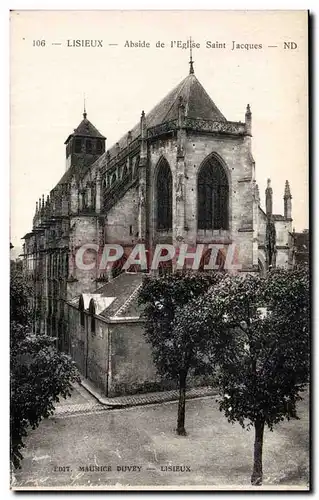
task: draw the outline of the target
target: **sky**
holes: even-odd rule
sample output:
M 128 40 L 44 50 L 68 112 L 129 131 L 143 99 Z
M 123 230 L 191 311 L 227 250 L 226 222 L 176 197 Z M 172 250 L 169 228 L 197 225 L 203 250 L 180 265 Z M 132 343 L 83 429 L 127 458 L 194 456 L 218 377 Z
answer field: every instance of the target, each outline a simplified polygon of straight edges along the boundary
M 113 144 L 139 121 L 142 110 L 148 111 L 188 74 L 189 50 L 170 46 L 172 41 L 186 42 L 190 37 L 201 46 L 193 50 L 195 74 L 224 116 L 231 121 L 244 121 L 247 102 L 251 105 L 253 125 L 253 154 L 256 164 L 256 178 L 260 191 L 262 208 L 264 203 L 267 178 L 271 178 L 274 196 L 274 213 L 283 213 L 283 198 L 285 179 L 289 180 L 291 188 L 293 225 L 298 231 L 308 227 L 308 168 L 307 13 L 303 11 L 226 11 L 12 11 L 11 16 L 11 74 L 10 89 L 11 111 L 11 240 L 14 246 L 22 246 L 22 236 L 31 230 L 36 201 L 42 194 L 46 196 L 65 172 L 65 140 L 82 119 L 83 97 L 85 93 L 88 118 L 107 139 L 107 148 Z M 102 40 L 102 47 L 72 47 L 73 40 Z M 127 42 L 149 42 L 151 47 L 124 47 Z M 207 42 L 225 44 L 226 48 L 206 48 Z M 295 42 L 296 48 L 284 48 L 284 42 Z M 164 48 L 155 47 L 158 40 L 165 44 Z M 233 42 L 243 47 L 232 50 Z

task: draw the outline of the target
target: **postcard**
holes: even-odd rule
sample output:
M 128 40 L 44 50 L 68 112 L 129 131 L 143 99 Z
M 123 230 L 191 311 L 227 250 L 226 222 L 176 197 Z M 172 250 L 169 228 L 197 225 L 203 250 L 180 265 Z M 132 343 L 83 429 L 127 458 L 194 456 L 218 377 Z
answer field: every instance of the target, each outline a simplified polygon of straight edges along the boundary
M 202 11 L 14 10 L 10 12 L 11 194 L 10 247 L 11 263 L 11 488 L 15 490 L 310 490 L 309 383 L 309 341 L 308 26 L 308 11 Z

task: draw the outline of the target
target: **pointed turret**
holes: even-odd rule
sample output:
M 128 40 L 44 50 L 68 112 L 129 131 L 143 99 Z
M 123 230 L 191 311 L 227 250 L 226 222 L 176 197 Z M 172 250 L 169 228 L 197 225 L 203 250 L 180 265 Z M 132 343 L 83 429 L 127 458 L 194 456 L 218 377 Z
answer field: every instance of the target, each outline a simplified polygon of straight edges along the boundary
M 265 191 L 266 205 L 266 214 L 267 216 L 271 216 L 273 211 L 273 191 L 271 185 L 271 181 L 268 177 L 267 182 L 267 187 Z
M 248 135 L 252 135 L 252 115 L 251 111 L 250 104 L 247 104 L 245 115 L 245 119 L 246 131 Z
M 141 139 L 145 139 L 146 129 L 146 125 L 145 114 L 144 109 L 141 114 L 140 123 Z
M 290 199 L 292 198 L 290 188 L 289 182 L 290 181 L 286 180 L 285 185 L 284 198 L 290 198 Z
M 285 183 L 284 198 L 284 215 L 286 219 L 291 219 L 292 217 L 292 198 L 291 194 L 290 187 L 288 180 L 287 179 Z
M 144 165 L 146 164 L 147 154 L 147 142 L 146 144 L 147 136 L 146 119 L 144 109 L 141 114 L 140 123 L 140 133 L 141 139 L 140 160 L 140 166 Z

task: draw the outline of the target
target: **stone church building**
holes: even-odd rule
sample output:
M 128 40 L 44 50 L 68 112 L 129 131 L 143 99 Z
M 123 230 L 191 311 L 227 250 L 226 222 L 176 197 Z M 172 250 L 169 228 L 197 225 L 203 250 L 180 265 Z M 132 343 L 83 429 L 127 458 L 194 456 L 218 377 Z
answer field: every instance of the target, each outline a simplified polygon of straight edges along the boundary
M 243 122 L 228 121 L 196 78 L 191 60 L 189 74 L 148 113 L 142 112 L 138 123 L 110 148 L 106 149 L 106 139 L 88 119 L 85 110 L 81 122 L 65 140 L 66 170 L 57 185 L 37 202 L 32 231 L 24 236 L 24 268 L 34 283 L 35 329 L 56 336 L 59 348 L 71 354 L 84 377 L 90 380 L 105 396 L 157 389 L 160 383 L 152 362 L 150 349 L 143 339 L 143 323 L 136 301 L 144 274 L 136 267 L 120 273 L 118 268 L 102 270 L 93 261 L 98 258 L 93 251 L 87 251 L 93 269 L 81 269 L 76 264 L 76 252 L 85 244 L 96 244 L 100 249 L 106 244 L 119 244 L 129 250 L 137 243 L 144 243 L 151 253 L 157 243 L 173 244 L 177 249 L 184 242 L 194 249 L 197 244 L 204 244 L 207 250 L 203 260 L 207 259 L 208 244 L 220 244 L 225 249 L 232 244 L 237 250 L 237 260 L 241 267 L 237 272 L 263 273 L 271 266 L 293 266 L 291 196 L 288 180 L 283 188 L 283 214 L 273 214 L 273 196 L 270 179 L 265 187 L 265 209 L 261 208 L 259 191 L 255 181 L 255 163 L 251 152 L 252 138 L 252 114 L 249 104 L 243 114 Z M 218 256 L 219 266 L 223 267 L 225 253 L 221 250 Z

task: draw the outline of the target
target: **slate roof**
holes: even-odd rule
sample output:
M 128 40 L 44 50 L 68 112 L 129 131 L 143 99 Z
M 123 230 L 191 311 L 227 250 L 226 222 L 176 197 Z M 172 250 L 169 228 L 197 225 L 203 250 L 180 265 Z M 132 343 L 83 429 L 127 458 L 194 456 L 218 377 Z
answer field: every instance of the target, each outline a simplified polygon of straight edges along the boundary
M 225 122 L 227 120 L 215 104 L 197 78 L 194 74 L 189 74 L 158 103 L 145 117 L 147 129 L 178 118 L 178 113 L 179 99 L 181 96 L 184 105 L 186 117 L 200 119 Z M 89 120 L 85 117 L 79 125 L 68 138 L 65 143 L 68 141 L 71 136 L 83 136 L 88 137 L 92 136 L 97 137 L 104 138 L 97 129 L 93 126 Z M 70 169 L 63 175 L 58 184 L 68 183 L 75 173 L 80 179 L 84 174 L 87 168 L 84 164 L 82 168 L 78 166 Z M 140 123 L 137 123 L 131 130 L 131 141 L 137 139 L 140 135 Z M 106 152 L 98 158 L 94 164 L 99 168 L 106 165 Z M 128 138 L 128 131 L 118 142 L 121 150 L 127 146 Z M 117 142 L 108 150 L 111 158 L 117 154 Z
M 124 272 L 119 275 L 115 278 L 110 281 L 97 290 L 96 289 L 96 294 L 98 294 L 102 297 L 111 297 L 115 298 L 109 306 L 103 311 L 98 312 L 100 315 L 106 317 L 110 317 L 114 316 L 121 307 L 125 304 L 136 289 L 136 288 L 140 286 L 145 275 L 142 273 L 136 273 Z
M 83 119 L 76 129 L 74 129 L 73 133 L 69 135 L 65 143 L 66 144 L 72 136 L 88 137 L 92 137 L 106 139 L 86 117 L 86 113 L 84 113 L 84 117 Z
M 146 274 L 139 272 L 123 272 L 115 278 L 103 285 L 94 292 L 88 293 L 83 293 L 84 307 L 87 311 L 92 298 L 94 300 L 96 307 L 96 314 L 100 315 L 106 318 L 118 317 L 123 318 L 130 316 L 139 317 L 143 309 L 137 304 L 138 292 Z M 78 308 L 80 294 L 70 299 L 69 303 Z
M 215 104 L 197 78 L 194 74 L 190 74 L 185 78 L 158 103 L 145 117 L 147 129 L 149 128 L 178 118 L 178 111 L 179 99 L 181 96 L 185 107 L 185 111 L 186 117 L 224 122 L 228 121 Z M 132 141 L 140 136 L 140 123 L 137 123 L 131 131 Z M 128 138 L 128 132 L 118 141 L 120 148 L 126 147 Z M 96 162 L 100 167 L 106 164 L 106 152 Z M 111 158 L 116 154 L 116 143 L 108 150 L 110 154 Z
M 69 183 L 72 179 L 74 175 L 75 175 L 77 179 L 81 179 L 84 175 L 86 172 L 88 168 L 88 164 L 84 163 L 82 165 L 76 164 L 74 164 L 66 171 L 58 182 L 57 185 Z

